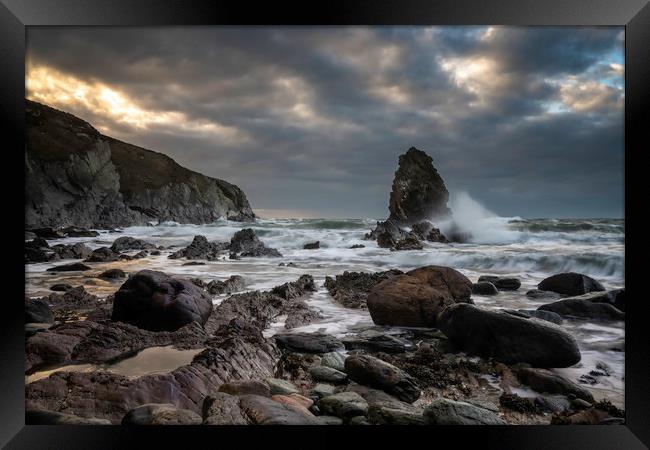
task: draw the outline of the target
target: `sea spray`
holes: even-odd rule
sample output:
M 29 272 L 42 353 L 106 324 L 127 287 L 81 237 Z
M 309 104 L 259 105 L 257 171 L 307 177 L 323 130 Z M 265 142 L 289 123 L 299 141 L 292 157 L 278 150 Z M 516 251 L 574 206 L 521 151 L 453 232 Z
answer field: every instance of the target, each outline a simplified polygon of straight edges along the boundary
M 467 241 L 472 243 L 483 244 L 489 244 L 510 243 L 519 241 L 522 233 L 509 227 L 508 222 L 517 218 L 507 218 L 498 216 L 490 211 L 473 198 L 467 192 L 459 192 L 452 195 L 449 203 L 453 214 L 453 218 L 437 224 L 443 233 L 447 235 L 454 233 L 459 233 L 467 236 Z

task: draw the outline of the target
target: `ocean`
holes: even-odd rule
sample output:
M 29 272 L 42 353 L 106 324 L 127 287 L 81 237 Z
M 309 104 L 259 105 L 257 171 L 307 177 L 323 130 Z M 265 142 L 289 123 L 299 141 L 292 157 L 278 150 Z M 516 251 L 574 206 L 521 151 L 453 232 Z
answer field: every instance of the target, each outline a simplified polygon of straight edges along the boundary
M 374 228 L 377 219 L 260 219 L 250 224 L 224 221 L 203 225 L 164 223 L 125 228 L 116 233 L 100 230 L 100 237 L 51 240 L 50 244 L 83 242 L 92 248 L 109 245 L 119 236 L 130 236 L 167 247 L 188 245 L 195 235 L 205 235 L 209 241 L 228 241 L 236 231 L 249 226 L 267 246 L 278 249 L 283 258 L 244 258 L 240 260 L 225 259 L 200 265 L 183 266 L 184 260 L 167 258 L 174 249 L 163 250 L 161 255 L 136 260 L 91 264 L 93 272 L 53 273 L 45 270 L 61 262 L 30 264 L 26 266 L 26 294 L 33 297 L 51 294 L 50 285 L 63 282 L 84 286 L 88 292 L 104 297 L 114 292 L 120 285 L 93 277 L 107 268 L 119 268 L 131 273 L 146 268 L 184 277 L 223 280 L 235 274 L 245 277 L 248 290 L 265 290 L 308 274 L 314 276 L 318 289 L 306 302 L 320 310 L 325 319 L 292 331 L 323 331 L 340 337 L 373 324 L 367 311 L 345 308 L 334 302 L 323 285 L 326 276 L 333 276 L 348 271 L 374 272 L 396 268 L 404 271 L 427 265 L 441 265 L 455 268 L 474 282 L 482 275 L 499 275 L 519 278 L 522 284 L 521 289 L 490 296 L 472 295 L 476 304 L 491 309 L 535 309 L 546 301 L 528 298 L 525 294 L 543 279 L 556 273 L 572 271 L 590 275 L 609 289 L 624 287 L 624 250 L 625 224 L 623 219 L 535 219 L 514 217 L 508 218 L 475 213 L 467 217 L 455 214 L 456 221 L 473 236 L 470 242 L 446 244 L 425 242 L 423 250 L 397 251 L 377 247 L 376 242 L 363 240 L 364 234 Z M 576 382 L 602 362 L 611 368 L 612 376 L 598 378 L 598 384 L 583 386 L 591 390 L 596 399 L 607 398 L 618 406 L 623 407 L 624 379 L 624 322 L 601 323 L 584 320 L 566 321 L 562 324 L 578 340 L 583 360 L 574 367 L 555 370 Z M 284 330 L 281 318 L 266 331 L 267 336 Z M 303 244 L 320 240 L 320 250 L 303 250 Z M 353 244 L 363 244 L 366 248 L 350 249 Z M 438 223 L 443 232 L 451 225 Z M 226 296 L 213 298 L 216 305 Z M 295 266 L 279 266 L 293 261 Z

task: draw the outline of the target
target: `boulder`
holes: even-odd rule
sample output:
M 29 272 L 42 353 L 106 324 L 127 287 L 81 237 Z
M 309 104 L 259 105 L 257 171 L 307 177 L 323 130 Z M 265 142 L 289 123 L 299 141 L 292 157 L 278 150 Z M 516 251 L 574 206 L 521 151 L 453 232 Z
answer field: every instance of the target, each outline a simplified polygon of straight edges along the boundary
M 571 272 L 554 275 L 543 280 L 538 284 L 538 289 L 542 291 L 550 291 L 565 295 L 576 296 L 596 291 L 605 291 L 605 288 L 597 281 L 592 278 L 582 274 Z
M 547 321 L 555 324 L 560 325 L 563 321 L 562 317 L 558 314 L 550 311 L 540 310 L 524 310 L 520 309 L 518 312 L 525 315 L 529 317 L 534 317 L 538 319 Z
M 365 248 L 365 245 L 361 244 L 355 244 L 351 246 L 350 245 L 349 249 L 354 249 Z
M 593 395 L 586 389 L 578 385 L 556 373 L 549 370 L 538 368 L 532 368 L 524 367 L 517 370 L 517 376 L 520 381 L 538 392 L 552 394 L 560 394 L 566 396 L 572 394 L 576 397 L 590 402 L 594 402 Z
M 600 303 L 594 302 L 588 299 L 573 297 L 575 298 L 567 298 L 543 305 L 537 309 L 541 311 L 549 311 L 554 312 L 562 316 L 566 316 L 603 321 L 621 321 L 625 319 L 625 313 L 608 303 Z
M 134 408 L 127 413 L 122 420 L 121 425 L 200 425 L 203 419 L 196 413 L 190 410 L 178 408 L 171 404 L 156 404 L 150 403 Z
M 520 279 L 512 278 L 504 278 L 496 276 L 480 276 L 478 282 L 487 282 L 491 283 L 499 290 L 518 290 L 521 285 Z
M 274 257 L 282 257 L 281 253 L 275 249 L 267 247 L 263 242 L 261 242 L 255 233 L 251 228 L 246 228 L 235 233 L 231 239 L 230 246 L 229 248 L 231 253 L 238 254 L 243 257 L 259 257 L 263 256 Z
M 60 239 L 65 237 L 65 235 L 59 231 L 56 230 L 50 227 L 42 227 L 40 228 L 32 228 L 28 230 L 30 232 L 36 235 L 37 237 L 47 239 Z
M 74 243 L 76 244 L 68 245 L 60 244 L 49 247 L 62 259 L 84 259 L 88 257 L 92 254 L 92 250 L 83 243 Z
M 303 408 L 299 408 L 291 405 L 281 403 L 265 397 L 253 395 L 245 395 L 240 398 L 240 406 L 254 425 L 319 425 L 321 422 L 314 416 Z
M 218 391 L 235 396 L 248 395 L 246 394 L 258 395 L 266 397 L 270 397 L 271 391 L 268 384 L 257 380 L 250 380 L 248 381 L 241 381 L 231 382 L 223 384 L 219 387 Z
M 276 334 L 274 338 L 279 347 L 286 349 L 290 351 L 306 353 L 325 353 L 337 350 L 342 350 L 344 347 L 341 341 L 330 335 L 322 333 L 304 333 Z
M 322 398 L 335 393 L 336 387 L 332 385 L 322 383 L 318 383 L 310 390 L 309 395 L 318 398 Z
M 245 281 L 243 277 L 238 275 L 232 275 L 227 279 L 223 281 L 219 280 L 213 280 L 208 283 L 205 287 L 208 292 L 212 295 L 218 295 L 234 293 L 243 290 L 245 287 Z
M 188 280 L 173 278 L 163 273 L 149 270 L 142 270 L 131 276 L 120 288 L 115 294 L 112 313 L 112 320 L 129 323 L 150 331 L 173 331 L 193 321 L 204 326 L 213 308 L 212 301 L 206 293 Z
M 95 250 L 83 261 L 90 262 L 109 262 L 116 261 L 120 260 L 120 253 L 114 251 L 110 248 L 106 247 L 101 247 Z
M 581 357 L 576 341 L 572 336 L 559 326 L 538 319 L 518 317 L 505 312 L 491 311 L 471 305 L 459 303 L 446 308 L 438 318 L 438 327 L 451 341 L 455 346 L 469 353 L 494 358 L 506 364 L 525 362 L 537 367 L 568 367 L 579 362 Z
M 320 241 L 314 241 L 316 242 L 307 243 L 303 245 L 303 249 L 319 249 L 320 247 Z
M 270 378 L 266 380 L 266 382 L 270 389 L 270 395 L 282 395 L 299 394 L 300 392 L 298 388 L 292 383 L 286 380 L 274 378 Z
M 401 239 L 393 244 L 392 250 L 400 251 L 401 250 L 419 250 L 423 249 L 423 246 L 418 239 L 414 236 L 408 236 L 408 237 Z
M 334 383 L 344 383 L 347 379 L 347 375 L 340 371 L 329 367 L 323 366 L 312 366 L 309 370 L 310 374 L 314 380 L 319 381 Z
M 452 213 L 447 206 L 449 194 L 444 182 L 433 165 L 432 158 L 424 152 L 411 146 L 407 152 L 399 157 L 399 165 L 394 178 L 389 201 L 390 218 L 404 224 L 411 224 L 433 218 L 446 218 Z
M 101 236 L 99 232 L 93 230 L 89 230 L 85 228 L 76 227 L 72 226 L 65 227 L 59 231 L 63 233 L 68 237 L 96 237 Z
M 427 420 L 420 411 L 412 411 L 399 408 L 392 408 L 388 406 L 370 406 L 368 412 L 368 420 L 371 424 L 380 425 L 427 425 L 428 421 Z
M 412 342 L 406 339 L 383 332 L 377 332 L 373 330 L 368 330 L 352 337 L 347 337 L 343 339 L 343 343 L 348 350 L 363 350 L 369 352 L 402 353 L 413 350 L 415 346 Z
M 108 279 L 118 279 L 125 278 L 126 276 L 125 272 L 123 270 L 119 269 L 110 269 L 103 272 L 98 275 L 99 278 Z
M 369 311 L 374 323 L 381 325 L 421 327 L 431 327 L 436 325 L 437 317 L 444 308 L 457 302 L 469 302 L 473 285 L 464 275 L 451 268 L 439 266 L 426 266 L 391 278 L 376 285 L 369 293 L 367 302 Z
M 391 248 L 399 240 L 412 236 L 417 237 L 415 234 L 404 230 L 400 227 L 397 221 L 390 219 L 383 222 L 377 222 L 375 229 L 364 235 L 364 239 L 369 240 L 377 240 L 379 247 L 386 248 Z
M 473 283 L 472 288 L 472 293 L 478 295 L 497 295 L 499 291 L 494 284 L 490 282 L 482 281 L 483 282 Z
M 222 392 L 213 392 L 204 399 L 202 407 L 202 413 L 204 418 L 203 425 L 246 425 L 250 424 L 250 420 L 246 414 L 242 411 L 238 397 Z
M 54 323 L 54 317 L 51 309 L 48 303 L 42 299 L 25 299 L 25 323 Z
M 343 372 L 344 370 L 344 363 L 346 356 L 339 352 L 329 352 L 322 355 L 321 360 L 321 366 L 327 367 Z
M 177 251 L 169 255 L 169 259 L 176 259 L 184 257 L 191 260 L 197 259 L 214 260 L 218 259 L 221 255 L 221 253 L 227 250 L 231 246 L 227 243 L 221 242 L 214 243 L 208 242 L 206 237 L 201 235 L 195 235 L 192 242 L 188 247 Z
M 358 393 L 346 391 L 326 396 L 319 401 L 318 405 L 321 411 L 325 414 L 347 419 L 357 416 L 365 416 L 368 410 L 368 404 Z
M 92 268 L 82 263 L 71 263 L 73 264 L 68 264 L 56 266 L 48 269 L 45 271 L 52 272 L 76 271 L 84 271 L 89 270 Z
M 491 411 L 469 403 L 456 401 L 444 398 L 439 398 L 430 403 L 424 410 L 424 416 L 427 420 L 429 424 L 436 425 L 506 425 L 506 422 L 495 413 Z
M 114 241 L 110 248 L 115 252 L 122 252 L 130 250 L 141 250 L 156 249 L 155 245 L 142 240 L 127 236 L 122 236 L 124 237 L 120 237 Z
M 345 361 L 345 369 L 350 379 L 358 383 L 382 390 L 406 402 L 412 403 L 419 398 L 421 392 L 419 387 L 413 378 L 405 372 L 398 368 L 377 358 L 367 355 L 357 355 L 348 356 Z

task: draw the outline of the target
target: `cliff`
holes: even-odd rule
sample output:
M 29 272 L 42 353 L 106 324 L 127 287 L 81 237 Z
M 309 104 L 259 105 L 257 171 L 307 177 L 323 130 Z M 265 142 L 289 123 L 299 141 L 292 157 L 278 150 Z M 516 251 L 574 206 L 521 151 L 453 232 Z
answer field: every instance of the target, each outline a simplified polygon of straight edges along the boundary
M 102 135 L 88 123 L 72 115 L 32 101 L 26 100 L 26 146 L 25 150 L 26 194 L 25 214 L 26 228 L 74 226 L 101 228 L 144 224 L 151 221 L 175 221 L 181 223 L 209 223 L 221 218 L 244 221 L 255 218 L 244 192 L 235 185 L 197 173 L 181 166 L 168 156 L 148 150 Z

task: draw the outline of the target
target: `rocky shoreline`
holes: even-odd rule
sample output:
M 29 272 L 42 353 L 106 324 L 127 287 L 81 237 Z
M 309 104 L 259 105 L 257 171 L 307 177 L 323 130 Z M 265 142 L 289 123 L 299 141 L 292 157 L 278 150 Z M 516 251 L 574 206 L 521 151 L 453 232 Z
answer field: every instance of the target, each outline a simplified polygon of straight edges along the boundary
M 474 305 L 475 292 L 517 291 L 519 280 L 492 276 L 473 282 L 454 269 L 440 266 L 426 266 L 406 272 L 393 270 L 375 273 L 349 272 L 328 277 L 323 286 L 336 302 L 349 309 L 367 309 L 375 325 L 340 338 L 320 332 L 295 332 L 291 329 L 319 321 L 320 313 L 307 301 L 318 288 L 309 274 L 266 291 L 246 290 L 246 280 L 235 275 L 223 280 L 185 279 L 150 270 L 127 273 L 115 268 L 97 273 L 118 289 L 104 298 L 89 293 L 83 287 L 59 284 L 48 297 L 26 299 L 26 374 L 54 371 L 26 385 L 27 423 L 116 424 L 279 424 L 322 425 L 345 424 L 608 424 L 624 422 L 624 412 L 606 401 L 596 401 L 589 390 L 548 369 L 572 366 L 582 358 L 574 338 L 557 322 L 586 319 L 604 322 L 624 319 L 624 290 L 607 291 L 600 283 L 584 275 L 570 273 L 553 275 L 522 296 L 545 297 L 546 304 L 529 311 L 493 311 Z M 186 249 L 161 249 L 143 240 L 120 237 L 107 248 L 113 257 L 90 261 L 92 251 L 83 264 L 98 267 L 129 262 L 129 253 L 158 251 L 170 258 L 198 262 L 234 257 L 272 257 L 276 254 L 251 231 L 243 229 L 227 243 L 212 243 L 198 235 Z M 133 377 L 103 369 L 145 351 L 169 346 L 180 351 L 193 348 L 198 352 L 189 363 L 162 372 Z M 47 239 L 37 237 L 26 244 L 26 259 L 34 248 L 47 249 Z M 265 338 L 270 326 L 282 318 L 285 330 Z M 605 364 L 599 373 L 584 375 L 594 377 L 610 376 Z M 537 393 L 534 397 L 518 395 L 523 389 Z M 91 364 L 94 370 L 78 371 L 75 367 Z M 69 254 L 61 250 L 57 260 L 65 260 Z M 214 295 L 224 298 L 215 304 Z

